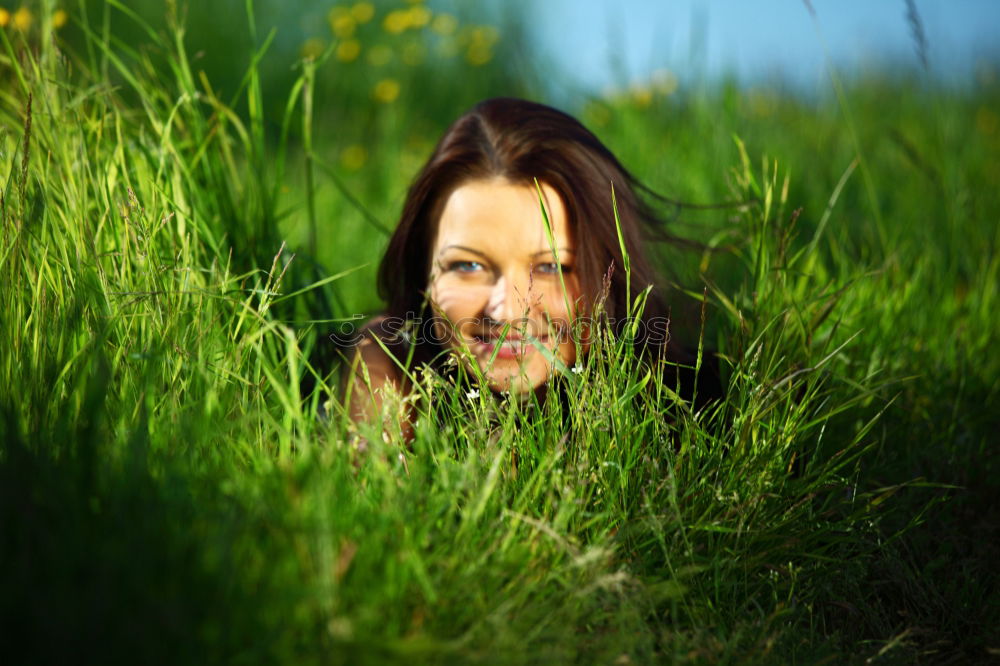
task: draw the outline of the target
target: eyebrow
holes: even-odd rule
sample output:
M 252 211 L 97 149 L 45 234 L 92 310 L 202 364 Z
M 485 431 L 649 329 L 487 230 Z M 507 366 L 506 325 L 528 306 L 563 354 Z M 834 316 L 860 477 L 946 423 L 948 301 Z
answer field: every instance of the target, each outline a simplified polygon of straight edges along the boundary
M 447 250 L 454 249 L 466 251 L 480 256 L 486 258 L 488 258 L 486 254 L 482 252 L 466 246 L 452 244 L 444 247 L 438 253 L 439 257 L 447 251 Z M 565 247 L 555 248 L 556 252 L 560 253 L 572 253 L 575 251 L 571 248 Z M 530 256 L 534 257 L 551 253 L 552 249 L 546 249 L 531 254 Z
M 575 251 L 571 248 L 563 247 L 561 248 L 555 248 L 555 252 L 562 253 L 572 253 Z M 548 254 L 553 253 L 553 249 L 546 249 L 535 253 L 530 256 L 536 256 Z
M 486 258 L 486 254 L 480 251 L 470 248 L 466 246 L 458 245 L 453 244 L 446 246 L 439 251 L 438 254 L 439 257 L 447 251 L 451 249 L 456 249 L 466 251 Z

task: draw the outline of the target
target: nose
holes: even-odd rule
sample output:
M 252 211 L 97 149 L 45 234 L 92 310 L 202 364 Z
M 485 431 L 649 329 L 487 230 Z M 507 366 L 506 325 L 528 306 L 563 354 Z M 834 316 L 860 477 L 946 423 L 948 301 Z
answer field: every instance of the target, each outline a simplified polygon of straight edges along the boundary
M 489 300 L 484 310 L 484 314 L 490 319 L 497 322 L 510 322 L 514 325 L 529 316 L 530 304 L 529 290 L 531 285 L 527 279 L 519 280 L 513 275 L 505 274 L 499 278 L 491 290 Z

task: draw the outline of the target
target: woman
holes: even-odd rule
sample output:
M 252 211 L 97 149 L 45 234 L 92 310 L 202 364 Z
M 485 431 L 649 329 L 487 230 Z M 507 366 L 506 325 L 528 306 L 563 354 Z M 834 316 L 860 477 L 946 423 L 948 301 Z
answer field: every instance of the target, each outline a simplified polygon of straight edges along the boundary
M 660 292 L 654 289 L 648 294 L 638 327 L 627 323 L 629 303 L 657 280 L 640 244 L 649 237 L 666 238 L 659 218 L 636 192 L 648 193 L 593 134 L 571 116 L 541 104 L 500 97 L 477 104 L 449 128 L 410 187 L 399 224 L 391 238 L 379 271 L 379 290 L 387 305 L 386 313 L 369 324 L 355 354 L 346 395 L 352 420 L 368 420 L 378 413 L 389 386 L 404 394 L 409 390 L 400 366 L 442 365 L 455 356 L 492 390 L 521 394 L 544 390 L 553 374 L 575 365 L 589 346 L 592 317 L 599 312 L 618 332 L 628 325 L 643 353 L 676 362 L 663 365 L 691 392 L 693 358 L 667 341 L 668 312 Z

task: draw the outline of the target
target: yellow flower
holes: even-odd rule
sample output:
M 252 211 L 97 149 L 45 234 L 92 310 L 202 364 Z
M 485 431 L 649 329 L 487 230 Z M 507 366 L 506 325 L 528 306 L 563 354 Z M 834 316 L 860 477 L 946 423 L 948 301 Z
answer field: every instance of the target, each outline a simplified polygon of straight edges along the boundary
M 493 55 L 491 48 L 486 44 L 479 42 L 473 42 L 468 48 L 466 52 L 466 59 L 468 63 L 474 66 L 481 66 L 486 64 L 492 59 Z
M 449 35 L 455 32 L 458 26 L 458 22 L 455 16 L 447 13 L 441 13 L 436 16 L 431 24 L 431 29 L 435 32 L 441 35 Z
M 496 43 L 499 38 L 499 32 L 494 26 L 479 26 L 472 28 L 471 33 L 470 33 L 472 41 L 488 45 L 492 45 Z
M 361 50 L 361 45 L 359 41 L 355 39 L 349 39 L 339 44 L 336 51 L 336 58 L 342 62 L 352 62 L 357 58 Z
M 404 10 L 394 10 L 386 15 L 383 21 L 383 28 L 388 32 L 392 34 L 399 34 L 406 30 L 409 26 L 410 22 L 409 12 Z
M 409 26 L 415 28 L 420 28 L 426 26 L 430 21 L 432 12 L 422 5 L 415 5 L 406 12 L 408 15 Z
M 352 36 L 356 27 L 356 22 L 350 11 L 345 8 L 337 6 L 332 9 L 328 14 L 327 18 L 332 32 L 338 37 L 343 38 L 347 38 Z
M 12 16 L 14 27 L 23 32 L 29 29 L 33 21 L 33 16 L 27 8 L 21 7 Z
M 324 41 L 318 38 L 309 38 L 302 46 L 300 50 L 301 57 L 314 59 L 321 55 L 325 49 L 325 45 Z
M 6 27 L 10 20 L 10 15 L 9 11 L 3 8 L 0 8 L 0 27 Z
M 367 59 L 370 64 L 374 66 L 383 66 L 389 63 L 392 58 L 392 50 L 388 47 L 384 45 L 377 45 L 369 49 Z
M 58 29 L 62 27 L 67 23 L 68 19 L 68 15 L 66 11 L 59 9 L 54 12 L 52 18 L 52 24 L 54 28 Z
M 630 92 L 632 100 L 637 107 L 642 108 L 648 107 L 652 102 L 653 97 L 652 92 L 649 87 L 640 85 L 635 85 L 631 88 Z
M 358 24 L 362 24 L 368 22 L 373 18 L 375 11 L 374 5 L 370 2 L 365 1 L 355 4 L 351 9 L 351 15 Z
M 357 170 L 361 168 L 367 160 L 367 152 L 365 148 L 358 144 L 354 144 L 347 147 L 342 150 L 340 156 L 340 160 L 344 167 L 351 170 Z
M 373 91 L 373 95 L 377 101 L 387 104 L 391 103 L 398 98 L 400 91 L 400 85 L 395 79 L 383 79 L 376 84 Z

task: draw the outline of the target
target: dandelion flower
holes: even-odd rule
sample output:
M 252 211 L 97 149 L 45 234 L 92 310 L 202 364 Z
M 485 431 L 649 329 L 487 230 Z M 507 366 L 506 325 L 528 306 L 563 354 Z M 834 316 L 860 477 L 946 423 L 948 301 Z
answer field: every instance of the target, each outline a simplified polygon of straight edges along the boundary
M 358 24 L 362 24 L 368 22 L 373 18 L 375 11 L 374 5 L 370 2 L 359 2 L 350 9 L 351 15 Z
M 479 66 L 484 65 L 494 58 L 492 48 L 499 38 L 499 32 L 493 26 L 477 26 L 468 31 L 469 43 L 466 53 L 466 59 L 468 63 L 474 66 Z
M 339 44 L 336 51 L 336 58 L 341 62 L 353 62 L 360 55 L 361 49 L 361 45 L 359 41 L 355 39 L 349 39 Z
M 479 42 L 475 42 L 467 48 L 466 59 L 468 63 L 474 66 L 481 66 L 486 64 L 492 59 L 493 55 L 491 48 L 485 44 Z
M 344 148 L 340 155 L 341 162 L 347 169 L 354 170 L 360 169 L 367 162 L 367 152 L 365 148 L 357 143 Z
M 652 92 L 648 87 L 640 85 L 634 85 L 630 92 L 633 103 L 640 108 L 645 108 L 651 105 L 653 97 Z
M 378 101 L 387 104 L 394 102 L 398 98 L 400 91 L 400 84 L 394 79 L 383 79 L 376 84 L 373 91 L 374 98 Z
M 12 15 L 13 24 L 16 29 L 23 32 L 29 29 L 33 21 L 33 15 L 27 8 L 21 7 Z
M 335 36 L 342 38 L 348 38 L 353 36 L 357 24 L 352 15 L 346 9 L 339 7 L 335 7 L 328 15 L 328 20 L 331 30 Z
M 10 12 L 4 8 L 0 8 L 0 27 L 6 27 L 10 20 Z
M 318 57 L 323 53 L 325 46 L 323 40 L 316 38 L 309 38 L 302 46 L 300 50 L 301 57 L 308 59 L 314 59 Z
M 409 12 L 404 10 L 395 10 L 388 13 L 383 20 L 383 28 L 388 32 L 392 34 L 399 34 L 405 31 L 410 25 L 410 19 Z
M 417 5 L 407 11 L 409 26 L 413 28 L 420 28 L 425 26 L 431 21 L 431 11 L 422 5 Z
M 68 19 L 68 15 L 65 10 L 59 9 L 54 12 L 52 18 L 52 24 L 54 28 L 58 29 L 62 27 L 67 23 Z
M 444 36 L 452 34 L 457 30 L 458 22 L 455 16 L 447 13 L 441 13 L 436 16 L 431 24 L 431 29 L 438 34 Z
M 493 45 L 499 40 L 499 31 L 493 26 L 486 25 L 474 27 L 471 31 L 471 37 L 472 41 L 488 45 Z

